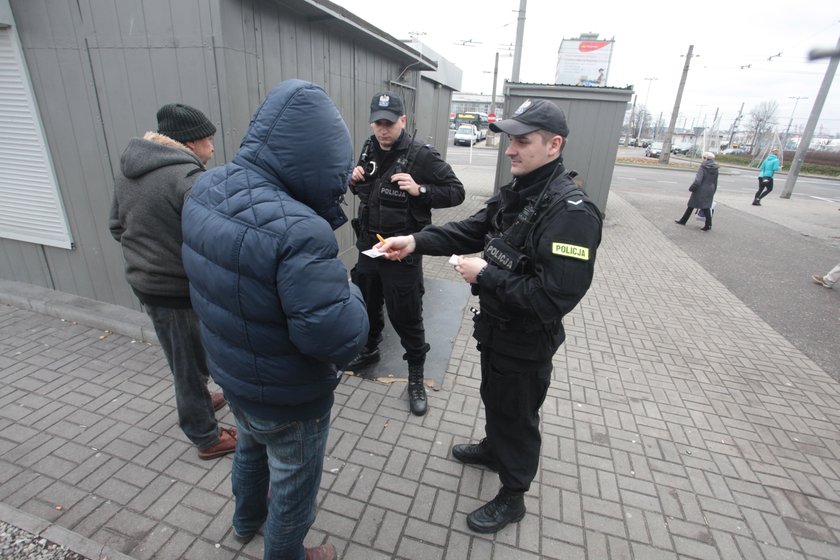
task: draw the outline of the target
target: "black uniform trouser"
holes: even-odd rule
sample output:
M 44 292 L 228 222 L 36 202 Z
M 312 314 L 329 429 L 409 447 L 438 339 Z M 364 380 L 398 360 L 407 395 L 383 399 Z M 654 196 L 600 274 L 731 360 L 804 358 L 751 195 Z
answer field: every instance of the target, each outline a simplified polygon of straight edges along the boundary
M 767 177 L 758 177 L 758 189 L 755 196 L 755 200 L 759 201 L 771 193 L 773 189 L 774 184 L 773 177 L 765 176 Z M 761 192 L 766 189 L 766 192 Z
M 551 357 L 541 362 L 519 360 L 495 353 L 490 344 L 481 344 L 481 380 L 480 393 L 485 407 L 487 443 L 498 464 L 500 481 L 505 489 L 515 492 L 527 492 L 537 472 L 541 447 L 541 436 L 539 426 L 539 411 L 546 397 L 550 383 L 552 370 Z M 530 355 L 529 348 L 522 348 L 522 356 Z
M 422 312 L 422 298 L 425 291 L 423 282 L 422 255 L 410 255 L 400 261 L 390 261 L 383 258 L 372 258 L 360 253 L 358 262 L 351 272 L 352 281 L 359 287 L 366 303 L 370 327 L 367 346 L 374 349 L 381 341 L 384 324 L 383 303 L 390 321 L 399 338 L 405 351 L 403 358 L 411 364 L 423 364 L 430 345 L 426 344 Z

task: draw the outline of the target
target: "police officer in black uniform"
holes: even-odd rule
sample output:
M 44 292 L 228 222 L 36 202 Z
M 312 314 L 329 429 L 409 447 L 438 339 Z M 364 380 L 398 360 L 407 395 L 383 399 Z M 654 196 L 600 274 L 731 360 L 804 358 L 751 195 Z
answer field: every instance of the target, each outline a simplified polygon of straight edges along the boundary
M 360 201 L 358 218 L 353 220 L 359 254 L 358 262 L 351 272 L 352 281 L 358 285 L 366 301 L 370 325 L 370 334 L 365 348 L 346 368 L 353 371 L 380 361 L 379 347 L 384 326 L 383 305 L 405 351 L 403 359 L 407 361 L 409 374 L 408 393 L 411 413 L 424 416 L 427 409 L 426 393 L 423 381 L 425 356 L 431 347 L 426 342 L 422 315 L 423 273 L 421 256 L 409 256 L 399 261 L 374 258 L 361 253 L 378 243 L 377 233 L 383 237 L 408 234 L 419 231 L 431 222 L 431 209 L 458 206 L 465 198 L 464 187 L 451 168 L 433 147 L 417 142 L 405 133 L 406 117 L 402 99 L 394 92 L 386 91 L 372 96 L 370 122 L 374 134 L 365 143 L 357 166 L 353 171 L 350 188 Z
M 483 258 L 461 256 L 455 268 L 479 296 L 480 310 L 475 316 L 474 334 L 481 356 L 481 395 L 486 411 L 486 437 L 477 443 L 454 445 L 452 455 L 463 463 L 479 465 L 498 471 L 502 486 L 496 498 L 466 516 L 470 529 L 482 533 L 492 533 L 525 517 L 524 495 L 537 472 L 541 443 L 539 412 L 551 380 L 552 358 L 566 337 L 561 319 L 577 305 L 591 285 L 597 248 L 601 240 L 602 218 L 598 210 L 564 168 L 561 155 L 569 131 L 564 113 L 553 103 L 543 100 L 529 100 L 522 104 L 511 118 L 491 125 L 493 131 L 507 133 L 511 141 L 507 151 L 514 180 L 486 202 L 486 207 L 465 220 L 427 228 L 413 235 L 388 239 L 378 247 L 391 251 L 386 258 L 404 258 L 412 254 L 442 255 L 483 251 Z

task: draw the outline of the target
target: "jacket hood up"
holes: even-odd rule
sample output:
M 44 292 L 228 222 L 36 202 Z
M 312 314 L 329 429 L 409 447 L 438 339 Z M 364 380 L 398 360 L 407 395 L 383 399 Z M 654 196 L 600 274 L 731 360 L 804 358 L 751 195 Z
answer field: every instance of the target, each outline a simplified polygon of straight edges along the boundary
M 353 167 L 353 149 L 349 131 L 339 112 L 321 87 L 301 80 L 288 80 L 281 83 L 270 92 L 255 113 L 233 162 L 261 174 L 287 192 L 295 199 L 309 207 L 336 229 L 346 222 L 347 218 L 341 208 L 342 198 L 346 192 Z M 323 153 L 333 154 L 331 158 L 318 158 Z

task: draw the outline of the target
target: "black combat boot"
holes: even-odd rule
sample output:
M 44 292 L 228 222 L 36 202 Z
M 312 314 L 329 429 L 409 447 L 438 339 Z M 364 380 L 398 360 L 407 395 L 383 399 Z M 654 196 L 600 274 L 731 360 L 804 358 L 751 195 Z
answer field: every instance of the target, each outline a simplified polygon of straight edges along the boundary
M 498 471 L 498 467 L 496 461 L 491 452 L 485 438 L 476 444 L 459 444 L 452 447 L 452 455 L 461 462 L 467 464 L 481 465 L 494 471 Z
M 365 346 L 361 353 L 348 364 L 345 369 L 352 371 L 366 367 L 380 361 L 380 353 L 377 345 L 371 348 Z
M 503 487 L 494 499 L 471 513 L 467 517 L 467 523 L 470 529 L 479 533 L 496 533 L 510 523 L 518 522 L 523 519 L 526 511 L 524 503 L 524 493 L 509 491 Z
M 409 364 L 408 365 L 409 374 L 408 385 L 408 395 L 411 413 L 415 415 L 422 416 L 426 414 L 427 410 L 427 398 L 423 375 L 423 364 Z

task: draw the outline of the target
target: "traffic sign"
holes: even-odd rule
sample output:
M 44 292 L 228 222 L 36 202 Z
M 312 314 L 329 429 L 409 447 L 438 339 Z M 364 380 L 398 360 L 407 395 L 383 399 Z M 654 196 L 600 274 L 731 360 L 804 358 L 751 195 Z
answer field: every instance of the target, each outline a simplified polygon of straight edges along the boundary
M 489 123 L 495 123 L 497 119 L 495 113 L 492 113 L 488 114 L 488 119 L 487 119 Z

